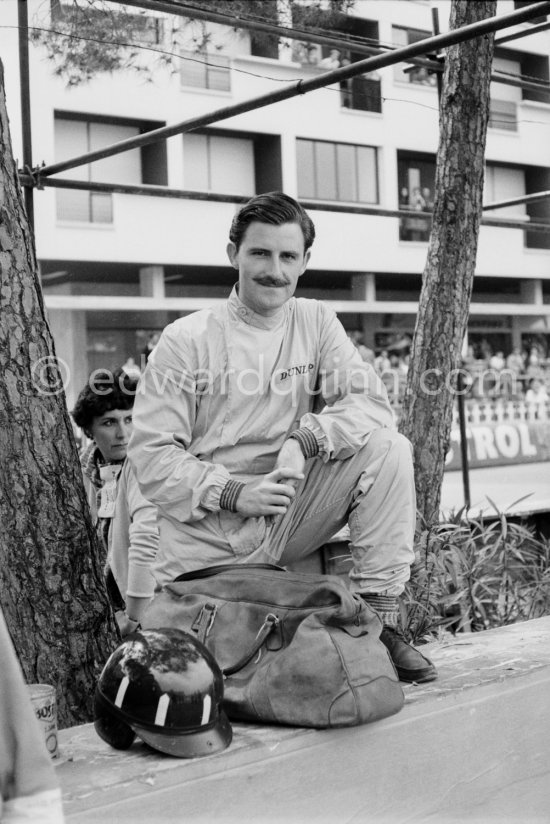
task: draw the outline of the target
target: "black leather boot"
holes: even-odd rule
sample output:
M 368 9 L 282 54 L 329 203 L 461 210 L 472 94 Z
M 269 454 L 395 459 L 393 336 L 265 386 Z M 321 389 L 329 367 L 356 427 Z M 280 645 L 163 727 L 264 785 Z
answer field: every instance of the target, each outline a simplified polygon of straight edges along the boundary
M 410 683 L 423 683 L 437 679 L 437 671 L 432 662 L 406 641 L 402 635 L 395 628 L 384 626 L 381 633 L 380 638 L 388 650 L 396 669 L 400 681 Z

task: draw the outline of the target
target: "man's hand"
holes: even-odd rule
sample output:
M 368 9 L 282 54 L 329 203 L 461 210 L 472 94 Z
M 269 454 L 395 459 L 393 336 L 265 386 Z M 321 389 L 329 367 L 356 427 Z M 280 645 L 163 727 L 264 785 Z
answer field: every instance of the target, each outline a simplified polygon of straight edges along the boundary
M 283 444 L 276 461 L 275 468 L 285 472 L 292 470 L 293 474 L 287 474 L 283 476 L 286 483 L 290 485 L 295 489 L 298 485 L 299 480 L 303 479 L 304 475 L 305 459 L 298 441 L 294 439 L 287 439 Z
M 236 504 L 236 511 L 245 517 L 266 516 L 276 516 L 285 514 L 295 494 L 295 486 L 304 476 L 302 472 L 292 466 L 279 466 L 270 473 L 244 485 L 238 497 Z

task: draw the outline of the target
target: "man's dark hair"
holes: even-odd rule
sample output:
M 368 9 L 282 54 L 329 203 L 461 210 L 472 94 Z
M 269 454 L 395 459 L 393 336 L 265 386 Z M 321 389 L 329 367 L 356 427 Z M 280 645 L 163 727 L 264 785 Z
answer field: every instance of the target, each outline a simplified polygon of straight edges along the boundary
M 247 202 L 236 214 L 232 222 L 229 235 L 230 240 L 234 243 L 238 251 L 247 228 L 254 221 L 275 225 L 281 225 L 287 223 L 297 223 L 302 230 L 306 252 L 312 246 L 315 236 L 315 228 L 312 220 L 299 203 L 288 195 L 280 192 L 270 192 L 256 196 Z
M 112 410 L 128 410 L 133 407 L 138 380 L 128 375 L 121 367 L 113 371 L 106 369 L 96 370 L 92 372 L 86 384 L 79 394 L 75 406 L 71 413 L 76 425 L 85 431 L 90 429 L 95 417 L 99 417 Z

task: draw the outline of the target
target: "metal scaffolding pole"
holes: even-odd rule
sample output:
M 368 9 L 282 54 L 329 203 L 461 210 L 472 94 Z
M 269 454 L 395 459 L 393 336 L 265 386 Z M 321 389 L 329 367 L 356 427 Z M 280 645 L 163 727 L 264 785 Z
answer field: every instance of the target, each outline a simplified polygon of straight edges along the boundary
M 515 78 L 512 76 L 502 76 L 496 72 L 491 75 L 491 81 L 497 83 L 521 88 L 530 91 L 542 91 L 547 93 L 550 99 L 550 83 L 546 81 L 525 80 L 520 78 Z
M 47 178 L 40 182 L 45 187 L 147 196 L 154 196 L 178 199 L 232 203 L 243 203 L 249 200 L 248 196 L 229 195 L 178 189 L 146 184 L 123 184 L 85 181 L 57 178 Z M 387 209 L 375 206 L 354 205 L 331 202 L 308 201 L 301 198 L 301 203 L 306 209 L 355 214 L 401 218 L 408 217 L 431 219 L 432 213 L 423 211 Z M 482 225 L 518 229 L 535 232 L 550 233 L 550 223 L 532 223 L 526 220 L 519 220 L 495 218 L 482 218 Z M 21 178 L 24 183 L 30 183 L 32 176 L 23 174 Z M 534 195 L 532 199 L 543 199 Z M 513 205 L 507 202 L 501 205 Z M 498 208 L 500 203 L 493 207 Z
M 487 204 L 483 206 L 483 211 L 508 207 L 509 206 L 536 202 L 550 198 L 550 191 L 544 191 L 542 192 L 535 193 L 517 198 Z
M 373 70 L 398 63 L 427 52 L 441 49 L 480 36 L 491 33 L 550 11 L 550 0 L 545 1 L 501 16 L 477 22 L 443 34 L 433 36 L 386 54 L 377 55 L 308 80 L 301 80 L 276 92 L 271 92 L 246 101 L 219 109 L 206 115 L 199 116 L 173 125 L 153 130 L 142 135 L 124 140 L 109 147 L 91 152 L 69 160 L 45 166 L 33 172 L 38 186 L 42 178 L 132 149 L 141 147 L 172 136 L 195 130 L 232 117 L 313 91 Z
M 22 129 L 23 159 L 23 167 L 28 173 L 32 173 L 32 144 L 31 121 L 29 65 L 28 30 L 28 11 L 27 0 L 18 0 L 18 37 L 20 81 L 20 98 Z M 34 183 L 31 176 L 27 183 L 23 183 L 25 208 L 27 218 L 30 228 L 34 231 L 34 195 L 33 191 Z

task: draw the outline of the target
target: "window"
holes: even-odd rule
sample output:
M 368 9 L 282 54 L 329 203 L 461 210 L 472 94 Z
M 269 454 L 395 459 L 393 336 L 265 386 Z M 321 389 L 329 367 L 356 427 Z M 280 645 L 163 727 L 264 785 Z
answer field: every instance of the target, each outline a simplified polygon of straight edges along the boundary
M 382 112 L 381 83 L 379 73 L 374 71 L 363 75 L 356 76 L 340 82 L 341 96 L 341 103 L 342 107 L 361 111 Z M 346 65 L 352 62 L 357 62 L 343 59 L 342 65 Z
M 484 196 L 484 203 L 489 203 L 515 199 L 534 194 L 550 189 L 550 170 L 533 166 L 517 167 L 488 164 L 485 173 Z M 550 227 L 550 200 L 546 198 L 522 204 L 518 204 L 495 210 L 491 210 L 485 214 L 497 218 L 520 218 L 524 217 L 535 223 L 547 223 Z M 543 249 L 550 249 L 550 233 L 538 231 L 525 231 L 524 236 L 524 244 L 526 248 Z
M 524 196 L 526 192 L 525 185 L 525 174 L 522 169 L 488 164 L 485 171 L 484 188 L 484 200 L 486 204 L 519 198 Z M 518 204 L 492 211 L 486 213 L 496 217 L 505 217 L 520 218 L 526 215 L 526 204 Z
M 517 104 L 511 101 L 490 99 L 490 105 L 488 127 L 511 131 L 517 131 Z
M 427 68 L 423 67 L 413 67 L 404 63 L 399 63 L 394 66 L 394 79 L 398 81 L 420 85 L 436 87 L 437 83 L 436 75 L 429 72 Z M 392 27 L 392 38 L 393 42 L 398 48 L 418 42 L 432 36 L 431 32 L 422 30 L 410 29 L 398 27 Z
M 277 35 L 267 33 L 260 31 L 249 30 L 250 44 L 250 54 L 256 56 L 274 59 L 278 59 L 279 55 L 279 39 Z M 278 3 L 270 3 L 262 3 L 262 8 L 256 10 L 256 13 L 261 15 L 264 22 L 270 23 L 276 25 L 279 23 L 279 16 Z
M 142 124 L 134 121 L 114 121 L 100 117 L 94 118 L 72 113 L 56 113 L 54 127 L 56 161 L 62 161 L 101 149 L 161 125 L 157 123 Z M 165 141 L 141 149 L 135 149 L 59 173 L 61 178 L 108 183 L 135 184 L 146 183 L 166 185 L 166 154 Z M 63 189 L 57 189 L 56 194 L 56 210 L 58 220 L 105 224 L 113 222 L 112 197 L 110 193 Z
M 515 105 L 522 101 L 534 101 L 550 104 L 550 77 L 548 56 L 500 48 L 495 51 L 493 62 L 493 74 L 507 82 L 501 83 L 493 81 L 491 85 L 491 99 L 513 101 Z M 523 87 L 510 85 L 519 78 L 524 79 Z
M 298 139 L 297 144 L 298 197 L 335 201 L 342 201 L 368 203 L 378 203 L 377 149 L 372 147 L 348 144 Z
M 182 86 L 186 86 L 219 91 L 230 91 L 230 70 L 228 57 L 218 54 L 185 51 L 181 53 L 181 67 L 180 74 Z
M 184 188 L 196 191 L 217 192 L 215 193 L 250 196 L 255 193 L 255 165 L 253 140 L 249 138 L 210 134 L 183 134 L 184 166 Z
M 131 41 L 149 45 L 158 45 L 163 42 L 164 34 L 164 22 L 162 18 L 151 15 L 145 12 L 131 13 L 120 9 L 94 8 L 91 3 L 80 6 L 65 0 L 50 0 L 52 23 L 80 23 L 94 28 L 98 36 L 107 32 L 112 35 L 119 27 L 124 30 L 126 39 Z
M 435 179 L 435 161 L 432 155 L 417 155 L 406 152 L 398 152 L 398 200 L 400 208 L 422 212 L 430 212 L 433 208 L 433 198 Z M 400 227 L 399 238 L 403 241 L 428 241 L 431 229 L 431 219 L 427 217 L 408 217 L 400 218 Z
M 365 58 L 364 54 L 354 53 L 352 45 L 354 39 L 358 41 L 369 42 L 373 45 L 379 45 L 379 25 L 377 21 L 338 11 L 330 10 L 328 6 L 334 6 L 338 4 L 319 3 L 303 4 L 296 1 L 288 4 L 291 9 L 292 25 L 295 29 L 312 30 L 320 34 L 326 34 L 333 37 L 337 35 L 339 40 L 348 42 L 351 47 L 341 52 L 340 57 L 348 56 L 352 62 Z M 302 51 L 311 53 L 303 62 L 316 63 L 320 60 L 327 57 L 337 48 L 333 45 L 319 46 L 312 43 L 293 41 L 298 44 L 297 55 Z
M 152 45 L 158 45 L 162 44 L 164 37 L 164 21 L 160 17 L 148 16 L 144 15 L 133 15 L 134 38 L 143 44 Z
M 517 10 L 527 6 L 533 5 L 534 0 L 514 0 L 514 9 Z M 546 22 L 547 17 L 546 15 L 542 15 L 531 19 L 525 22 L 533 24 L 540 24 Z
M 379 26 L 377 21 L 371 20 L 337 12 L 319 9 L 317 4 L 309 6 L 292 3 L 292 21 L 296 28 L 306 29 L 311 28 L 324 30 L 329 36 L 344 35 L 339 38 L 346 48 L 337 48 L 333 45 L 316 45 L 312 43 L 293 41 L 293 59 L 304 64 L 316 65 L 325 70 L 329 70 L 365 59 L 367 55 L 353 50 L 353 40 L 364 41 L 374 46 L 379 44 Z M 341 105 L 346 108 L 363 111 L 382 112 L 382 104 L 380 77 L 378 73 L 373 71 L 341 82 Z
M 527 195 L 550 191 L 550 169 L 531 166 L 524 168 L 525 180 L 525 190 Z M 526 209 L 531 222 L 548 224 L 550 229 L 550 197 L 528 203 Z M 550 232 L 543 232 L 534 231 L 525 233 L 525 244 L 526 248 L 550 249 Z
M 517 131 L 517 106 L 521 99 L 521 89 L 515 86 L 492 82 L 490 89 L 489 127 L 513 131 Z M 493 72 L 501 74 L 503 78 L 513 76 L 520 76 L 521 68 L 518 61 L 495 56 L 493 60 Z

